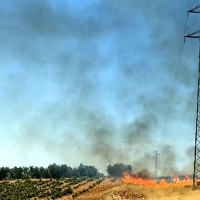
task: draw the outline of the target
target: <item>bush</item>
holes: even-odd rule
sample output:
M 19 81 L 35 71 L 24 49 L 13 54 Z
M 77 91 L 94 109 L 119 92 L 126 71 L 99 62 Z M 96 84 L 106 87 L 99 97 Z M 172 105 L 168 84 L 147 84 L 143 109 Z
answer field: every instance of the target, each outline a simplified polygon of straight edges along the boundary
M 73 192 L 73 189 L 70 187 L 68 187 L 68 188 L 62 191 L 62 195 L 64 196 L 70 194 L 74 193 Z

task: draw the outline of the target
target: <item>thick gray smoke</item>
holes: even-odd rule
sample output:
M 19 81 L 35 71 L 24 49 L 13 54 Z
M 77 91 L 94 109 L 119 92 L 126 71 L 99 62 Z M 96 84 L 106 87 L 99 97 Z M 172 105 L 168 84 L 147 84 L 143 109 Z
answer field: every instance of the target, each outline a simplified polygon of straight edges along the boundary
M 99 169 L 104 172 L 109 164 L 120 163 L 131 163 L 134 173 L 146 167 L 153 173 L 155 164 L 154 150 L 159 150 L 159 174 L 167 174 L 174 170 L 180 171 L 177 160 L 178 152 L 174 146 L 182 137 L 189 141 L 193 142 L 192 132 L 195 113 L 195 97 L 191 97 L 196 87 L 196 67 L 197 61 L 194 48 L 196 43 L 186 41 L 186 51 L 183 57 L 184 62 L 177 77 L 177 85 L 175 89 L 169 116 L 163 132 L 163 125 L 165 121 L 172 92 L 173 79 L 177 66 L 181 44 L 183 38 L 186 15 L 186 11 L 189 6 L 187 1 L 178 2 L 161 0 L 157 2 L 136 0 L 112 1 L 103 0 L 98 2 L 94 1 L 76 8 L 69 3 L 52 1 L 32 1 L 28 0 L 23 2 L 10 0 L 0 3 L 1 30 L 0 35 L 0 59 L 1 69 L 0 73 L 1 85 L 0 109 L 5 115 L 1 116 L 1 132 L 9 135 L 10 144 L 19 157 L 19 163 L 36 165 L 47 164 L 55 162 L 76 166 L 80 163 L 95 165 Z M 188 107 L 188 112 L 180 129 L 181 121 Z M 185 149 L 193 144 L 186 144 Z M 191 99 L 191 106 L 187 106 Z

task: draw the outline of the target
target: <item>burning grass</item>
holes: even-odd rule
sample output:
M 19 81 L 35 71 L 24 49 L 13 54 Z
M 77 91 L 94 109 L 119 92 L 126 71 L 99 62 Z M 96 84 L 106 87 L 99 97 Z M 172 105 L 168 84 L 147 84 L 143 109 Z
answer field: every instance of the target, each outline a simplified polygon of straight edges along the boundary
M 175 186 L 192 186 L 193 182 L 189 177 L 189 176 L 186 175 L 183 180 L 180 180 L 179 177 L 173 174 L 171 174 L 171 181 L 169 182 L 167 182 L 165 178 L 161 178 L 159 182 L 152 180 L 149 178 L 143 179 L 145 178 L 138 177 L 134 175 L 129 175 L 129 173 L 125 172 L 124 174 L 123 172 L 124 178 L 122 178 L 122 182 L 125 183 L 131 183 L 137 185 L 142 185 L 148 187 L 158 187 Z

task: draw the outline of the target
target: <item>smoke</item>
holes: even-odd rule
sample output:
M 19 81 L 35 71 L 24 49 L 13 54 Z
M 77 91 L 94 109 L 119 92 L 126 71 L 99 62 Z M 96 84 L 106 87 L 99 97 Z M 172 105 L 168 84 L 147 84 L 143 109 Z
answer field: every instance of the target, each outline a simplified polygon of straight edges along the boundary
M 26 1 L 22 3 L 17 1 L 7 1 L 7 3 L 0 3 L 1 28 L 0 37 L 1 69 L 0 73 L 1 111 L 5 114 L 1 118 L 1 132 L 8 136 L 12 139 L 9 145 L 18 153 L 18 164 L 47 165 L 51 162 L 66 163 L 71 166 L 76 166 L 81 162 L 94 165 L 103 172 L 109 164 L 120 163 L 127 163 L 132 165 L 134 171 L 138 171 L 149 166 L 154 171 L 154 153 L 160 141 L 161 145 L 159 150 L 160 158 L 160 173 L 167 174 L 176 169 L 177 164 L 176 159 L 178 153 L 174 151 L 173 144 L 183 135 L 189 142 L 192 138 L 187 135 L 191 129 L 194 107 L 189 107 L 187 120 L 177 137 L 175 133 L 179 126 L 181 117 L 193 92 L 195 83 L 195 54 L 189 53 L 193 48 L 188 44 L 188 50 L 183 58 L 184 64 L 180 70 L 177 81 L 167 126 L 163 134 L 162 128 L 168 109 L 168 105 L 172 91 L 172 85 L 180 48 L 184 25 L 187 4 L 185 0 L 181 4 L 173 1 L 145 2 L 128 0 L 120 1 L 102 1 L 86 5 L 82 8 L 73 7 L 70 3 L 58 3 L 46 1 Z M 173 146 L 164 143 L 170 139 Z
M 157 120 L 155 115 L 149 114 L 150 115 L 139 116 L 139 118 L 129 124 L 125 127 L 124 135 L 124 139 L 126 143 L 130 146 L 134 145 L 148 143 L 146 144 L 151 145 L 151 133 L 153 129 L 157 124 Z
M 161 152 L 160 153 L 161 156 L 159 156 L 159 161 L 160 165 L 159 167 L 161 170 L 160 174 L 167 175 L 168 175 L 172 172 L 177 172 L 176 165 L 176 155 L 173 150 L 173 147 L 172 147 L 168 145 L 164 147 L 163 147 Z
M 191 146 L 187 148 L 184 158 L 188 161 L 186 163 L 185 161 L 185 166 L 182 168 L 180 173 L 178 174 L 193 174 L 194 168 L 193 169 L 194 165 L 193 167 L 194 157 L 194 146 Z

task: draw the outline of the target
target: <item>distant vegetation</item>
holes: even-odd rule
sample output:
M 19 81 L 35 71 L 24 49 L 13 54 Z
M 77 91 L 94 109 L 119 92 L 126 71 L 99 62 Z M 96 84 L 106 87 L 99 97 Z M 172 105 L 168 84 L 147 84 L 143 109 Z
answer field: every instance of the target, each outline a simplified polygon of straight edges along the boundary
M 76 168 L 71 168 L 65 164 L 59 165 L 55 164 L 50 164 L 47 168 L 31 166 L 27 167 L 15 167 L 11 168 L 7 167 L 0 167 L 0 199 L 9 200 L 16 200 L 45 198 L 48 199 L 57 199 L 66 196 L 70 199 L 72 199 L 83 195 L 92 189 L 99 186 L 103 182 L 108 180 L 110 185 L 111 181 L 115 182 L 117 177 L 123 177 L 123 172 L 127 172 L 133 176 L 148 177 L 148 170 L 143 170 L 137 174 L 133 174 L 131 165 L 118 164 L 110 165 L 107 168 L 108 175 L 115 178 L 109 179 L 105 179 L 104 174 L 98 172 L 98 170 L 93 166 L 88 166 L 81 164 Z M 9 181 L 14 180 L 16 181 Z
M 132 169 L 131 165 L 125 165 L 121 163 L 117 164 L 111 165 L 110 164 L 107 168 L 108 175 L 112 177 L 122 177 L 124 172 L 129 172 L 127 173 L 132 174 Z
M 6 180 L 1 182 L 0 185 L 0 199 L 5 200 L 15 200 L 36 199 L 40 198 L 51 199 L 56 199 L 61 198 L 68 195 L 69 199 L 75 198 L 89 191 L 101 183 L 106 178 L 92 178 L 84 177 L 82 178 L 62 178 L 58 180 L 53 179 L 49 179 L 41 180 L 43 179 L 31 180 L 32 179 L 22 180 L 13 181 L 11 182 Z
M 117 178 L 123 177 L 123 173 L 126 172 L 128 172 L 131 176 L 135 177 L 139 177 L 145 179 L 149 178 L 150 177 L 150 173 L 149 170 L 145 169 L 140 170 L 139 172 L 135 173 L 132 172 L 132 168 L 131 165 L 125 165 L 121 163 L 117 164 L 111 165 L 110 164 L 107 168 L 108 175 L 112 177 L 119 177 Z
M 105 179 L 103 174 L 98 172 L 98 170 L 93 166 L 88 166 L 81 164 L 76 168 L 71 168 L 65 164 L 59 165 L 55 164 L 50 164 L 47 168 L 31 166 L 27 167 L 16 167 L 12 168 L 6 167 L 0 167 L 0 199 L 9 200 L 14 200 L 35 199 L 42 198 L 53 199 L 62 198 L 63 196 L 67 196 L 71 199 L 79 196 L 84 194 L 100 184 Z M 16 181 L 9 181 L 14 180 Z
M 0 170 L 0 180 L 6 180 L 25 179 L 36 179 L 49 178 L 58 179 L 62 178 L 81 177 L 87 177 L 91 178 L 98 177 L 104 177 L 104 174 L 98 172 L 98 170 L 93 166 L 88 166 L 82 164 L 82 163 L 77 167 L 79 168 L 72 168 L 66 165 L 67 164 L 58 165 L 54 163 L 55 164 L 51 164 L 47 167 L 48 168 L 31 166 L 27 167 L 16 167 L 12 168 L 6 167 L 1 167 Z
M 0 167 L 0 180 L 13 180 L 20 179 L 24 180 L 29 179 L 48 179 L 75 178 L 86 177 L 91 178 L 95 178 L 104 177 L 104 174 L 99 172 L 94 166 L 90 166 L 84 165 L 81 162 L 80 164 L 77 168 L 73 168 L 69 166 L 65 165 L 67 164 L 58 165 L 54 163 L 55 164 L 50 164 L 47 168 L 34 166 L 24 167 L 16 167 L 16 166 L 12 168 L 6 167 Z M 135 177 L 139 177 L 144 178 L 144 179 L 149 178 L 150 174 L 148 170 L 143 168 L 140 172 L 136 173 L 132 173 L 132 167 L 131 165 L 127 165 L 120 163 L 115 163 L 117 164 L 107 166 L 107 170 L 108 176 L 113 177 L 119 178 L 123 177 L 123 173 L 126 172 Z
M 139 172 L 131 175 L 135 177 L 139 177 L 145 179 L 151 178 L 150 177 L 150 173 L 148 169 L 143 169 Z

